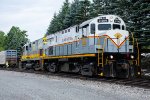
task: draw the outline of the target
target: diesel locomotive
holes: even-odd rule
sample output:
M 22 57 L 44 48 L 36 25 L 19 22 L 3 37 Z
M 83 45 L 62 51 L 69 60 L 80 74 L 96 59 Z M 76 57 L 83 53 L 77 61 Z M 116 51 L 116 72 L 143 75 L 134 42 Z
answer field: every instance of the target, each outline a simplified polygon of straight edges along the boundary
M 75 25 L 68 28 L 60 31 L 53 34 L 48 35 L 44 37 L 34 41 L 26 44 L 23 48 L 23 52 L 21 60 L 22 66 L 25 68 L 32 68 L 36 70 L 45 69 L 53 73 L 58 72 L 68 72 L 77 73 L 86 76 L 91 76 L 95 75 L 107 77 L 112 77 L 125 78 L 136 77 L 141 75 L 140 59 L 140 53 L 138 45 L 132 34 L 127 31 L 125 23 L 119 16 L 113 15 L 102 15 L 86 21 L 78 25 Z

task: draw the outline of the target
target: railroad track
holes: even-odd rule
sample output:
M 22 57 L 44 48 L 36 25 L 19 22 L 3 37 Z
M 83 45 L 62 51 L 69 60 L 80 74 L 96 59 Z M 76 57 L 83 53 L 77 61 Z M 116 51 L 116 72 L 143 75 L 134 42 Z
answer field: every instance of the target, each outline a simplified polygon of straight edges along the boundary
M 146 89 L 150 89 L 150 77 L 146 77 L 142 76 L 141 78 L 129 79 L 125 79 L 109 78 L 101 78 L 96 76 L 94 77 L 86 77 L 78 74 L 70 73 L 65 74 L 67 73 L 51 73 L 46 71 L 42 71 L 26 70 L 21 70 L 17 68 L 13 69 L 15 68 L 11 69 L 13 68 L 6 68 L 8 69 L 4 68 L 0 68 L 0 70 L 14 71 L 18 72 L 31 73 L 39 74 L 43 75 L 60 76 L 58 77 L 71 78 L 85 80 L 90 81 L 88 80 L 92 81 L 96 81 L 108 83 L 113 84 L 117 84 L 129 86 L 134 87 L 138 87 Z

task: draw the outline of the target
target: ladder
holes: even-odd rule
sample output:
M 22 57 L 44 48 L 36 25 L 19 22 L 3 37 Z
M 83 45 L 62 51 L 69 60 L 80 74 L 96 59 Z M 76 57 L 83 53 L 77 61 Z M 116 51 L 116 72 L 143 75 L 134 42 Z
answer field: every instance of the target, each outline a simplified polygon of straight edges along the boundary
M 98 61 L 97 64 L 99 65 L 97 66 L 103 68 L 104 66 L 104 51 L 106 43 L 106 40 L 107 38 L 104 39 L 104 45 L 103 43 L 102 48 L 98 48 L 98 59 L 97 57 Z M 102 72 L 98 75 L 103 76 L 103 72 Z M 99 46 L 100 44 L 100 37 L 98 40 Z
M 104 50 L 102 49 L 98 49 L 98 66 L 104 67 L 103 66 L 103 61 L 104 63 L 103 57 L 104 55 L 103 54 Z
M 98 66 L 100 66 L 100 64 L 102 68 L 104 65 L 104 51 L 106 44 L 107 37 L 105 37 L 104 42 L 101 49 L 100 47 L 98 50 Z M 99 45 L 98 43 L 99 46 L 100 44 L 100 37 L 98 40 Z

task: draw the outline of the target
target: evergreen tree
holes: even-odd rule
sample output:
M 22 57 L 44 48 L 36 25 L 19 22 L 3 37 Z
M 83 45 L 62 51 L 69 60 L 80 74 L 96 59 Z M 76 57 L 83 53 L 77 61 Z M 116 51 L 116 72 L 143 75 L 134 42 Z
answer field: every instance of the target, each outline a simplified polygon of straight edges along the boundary
M 71 4 L 70 11 L 70 17 L 71 17 L 70 21 L 72 24 L 73 25 L 79 24 L 76 22 L 79 22 L 75 20 L 78 20 L 76 17 L 78 13 L 79 3 L 80 3 L 79 0 L 73 0 L 75 1 Z
M 84 1 L 80 1 L 78 6 L 77 11 L 75 18 L 75 23 L 78 24 L 83 22 L 89 19 L 90 19 L 90 8 L 91 4 L 89 0 L 82 0 Z
M 144 0 L 131 0 L 131 4 L 132 4 L 130 7 L 131 10 L 129 11 L 130 13 L 130 17 L 129 15 L 130 21 L 129 23 L 128 21 L 129 29 L 130 30 L 134 32 L 134 36 L 137 38 L 139 43 L 143 46 L 150 47 L 150 23 L 149 25 L 150 21 L 150 3 L 149 5 L 148 1 Z
M 58 19 L 56 13 L 55 13 L 53 17 L 52 21 L 51 21 L 47 31 L 47 35 L 55 33 L 57 31 L 58 31 L 59 26 L 58 23 Z
M 68 27 L 72 26 L 72 20 L 70 19 L 72 19 L 71 15 L 71 11 L 69 7 L 66 14 L 64 21 L 63 19 L 64 28 L 68 28 Z
M 91 7 L 93 8 L 91 8 L 92 10 L 92 16 L 95 17 L 99 15 L 100 14 L 105 14 L 103 15 L 108 14 L 118 15 L 122 14 L 122 8 L 121 10 L 119 4 L 120 0 L 93 0 L 93 3 Z
M 68 0 L 66 0 L 63 5 L 57 16 L 57 26 L 58 24 L 57 29 L 58 27 L 57 31 L 54 32 L 56 32 L 61 30 L 65 29 L 64 20 L 65 19 L 69 8 L 69 4 Z
M 132 4 L 130 0 L 119 0 L 119 5 L 118 3 L 119 7 L 118 9 L 120 9 L 120 13 L 117 13 L 117 15 L 121 16 L 121 17 L 125 22 L 127 26 L 127 29 L 131 28 L 130 21 L 131 23 L 131 19 L 130 16 L 132 12 L 131 11 Z
M 103 5 L 103 0 L 93 0 L 93 4 L 92 2 L 90 10 L 91 10 L 91 11 L 90 15 L 91 13 L 91 17 L 96 17 L 100 14 L 104 14 L 103 9 L 102 11 L 103 7 L 102 9 Z
M 64 20 L 65 18 L 67 21 L 66 16 L 66 15 L 69 16 L 67 15 L 69 11 L 68 12 L 69 8 L 69 4 L 70 5 L 68 0 L 66 0 L 63 5 L 61 9 L 58 14 L 59 15 L 54 14 L 54 16 L 51 22 L 50 23 L 50 24 L 47 30 L 47 36 L 49 34 L 53 34 L 58 31 L 62 30 L 66 28 L 66 24 Z

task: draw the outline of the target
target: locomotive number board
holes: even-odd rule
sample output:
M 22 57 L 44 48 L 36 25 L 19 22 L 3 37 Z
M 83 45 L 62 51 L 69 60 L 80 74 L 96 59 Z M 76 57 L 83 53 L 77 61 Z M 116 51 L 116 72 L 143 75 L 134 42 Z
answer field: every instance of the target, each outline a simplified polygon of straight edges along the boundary
M 104 23 L 109 21 L 109 20 L 105 18 L 107 17 L 100 17 L 100 19 L 98 19 L 99 24 L 100 23 Z
M 98 22 L 101 23 L 108 22 L 108 19 L 98 19 Z

